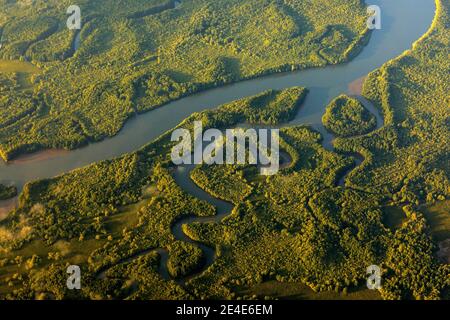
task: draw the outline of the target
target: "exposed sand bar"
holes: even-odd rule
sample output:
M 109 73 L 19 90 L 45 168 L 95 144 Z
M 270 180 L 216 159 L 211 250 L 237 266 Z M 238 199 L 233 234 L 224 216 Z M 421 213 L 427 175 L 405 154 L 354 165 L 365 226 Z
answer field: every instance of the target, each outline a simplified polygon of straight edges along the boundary
M 49 160 L 50 159 L 56 158 L 62 155 L 69 153 L 70 151 L 62 149 L 45 149 L 34 153 L 22 155 L 15 159 L 8 162 L 8 164 L 12 165 L 17 164 L 22 164 L 31 163 L 37 161 Z
M 362 90 L 363 84 L 367 77 L 368 76 L 364 76 L 364 77 L 359 78 L 351 82 L 348 87 L 348 93 L 351 95 L 362 95 Z

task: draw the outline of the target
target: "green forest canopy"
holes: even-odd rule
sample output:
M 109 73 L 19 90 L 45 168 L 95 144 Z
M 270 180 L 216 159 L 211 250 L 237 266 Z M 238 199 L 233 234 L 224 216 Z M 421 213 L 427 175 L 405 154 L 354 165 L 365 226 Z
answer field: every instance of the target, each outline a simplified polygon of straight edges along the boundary
M 6 200 L 15 197 L 17 194 L 17 189 L 13 186 L 6 186 L 2 184 L 0 184 L 0 200 Z
M 358 135 L 362 135 L 371 131 L 376 128 L 377 122 L 375 116 L 368 111 L 360 101 L 355 98 L 349 97 L 345 95 L 341 95 L 333 100 L 328 106 L 322 120 L 325 127 L 336 135 L 343 137 L 349 137 Z
M 381 265 L 384 272 L 381 296 L 386 299 L 428 299 L 449 298 L 450 265 L 440 263 L 436 256 L 437 247 L 430 231 L 442 229 L 426 221 L 430 213 L 420 205 L 449 198 L 448 138 L 449 100 L 450 0 L 439 0 L 437 16 L 430 31 L 408 52 L 372 73 L 364 85 L 364 95 L 384 112 L 385 127 L 363 136 L 336 139 L 335 145 L 339 151 L 362 153 L 365 157 L 364 164 L 351 172 L 344 187 L 335 186 L 340 174 L 354 165 L 351 158 L 322 148 L 320 134 L 308 127 L 300 126 L 281 129 L 282 146 L 292 159 L 292 164 L 273 177 L 261 178 L 253 166 L 197 167 L 191 177 L 204 189 L 215 196 L 234 203 L 235 207 L 229 216 L 219 223 L 186 225 L 184 229 L 191 238 L 215 248 L 218 256 L 210 268 L 183 286 L 172 280 L 164 280 L 157 271 L 161 258 L 154 249 L 168 248 L 172 275 L 186 274 L 198 266 L 201 259 L 197 248 L 175 240 L 169 226 L 184 215 L 212 216 L 215 212 L 212 206 L 185 193 L 171 177 L 170 147 L 170 131 L 140 150 L 117 159 L 98 163 L 55 178 L 27 184 L 20 200 L 20 208 L 0 223 L 0 296 L 9 298 L 160 299 L 213 298 L 236 298 L 241 289 L 272 281 L 304 284 L 315 291 L 347 292 L 364 284 L 368 262 Z M 248 121 L 276 124 L 290 120 L 305 94 L 303 87 L 279 91 L 270 91 L 191 116 L 178 126 L 188 128 L 197 120 L 202 120 L 205 127 L 227 127 Z M 82 292 L 69 292 L 65 286 L 65 267 L 70 263 L 80 263 L 86 276 Z M 394 228 L 384 225 L 385 206 L 403 207 L 404 219 Z M 129 260 L 123 260 L 149 250 L 149 254 Z M 106 267 L 106 281 L 96 275 Z M 265 102 L 253 110 L 255 100 Z M 182 260 L 190 252 L 190 259 Z
M 66 9 L 72 2 L 65 0 L 36 0 L 31 7 L 21 2 L 3 1 L 0 12 L 0 29 L 2 45 L 0 54 L 0 77 L 26 77 L 32 86 L 25 90 L 19 86 L 0 101 L 0 156 L 9 159 L 20 153 L 31 152 L 41 148 L 75 148 L 90 141 L 96 141 L 116 134 L 130 117 L 191 93 L 211 87 L 269 73 L 321 66 L 343 62 L 360 49 L 368 34 L 365 22 L 365 7 L 360 0 L 301 1 L 251 0 L 245 1 L 185 0 L 175 9 L 173 0 L 88 0 L 77 1 L 82 11 L 83 27 L 80 34 L 81 46 L 75 53 L 72 44 L 76 33 L 66 28 Z M 40 72 L 4 71 L 2 64 L 29 59 Z

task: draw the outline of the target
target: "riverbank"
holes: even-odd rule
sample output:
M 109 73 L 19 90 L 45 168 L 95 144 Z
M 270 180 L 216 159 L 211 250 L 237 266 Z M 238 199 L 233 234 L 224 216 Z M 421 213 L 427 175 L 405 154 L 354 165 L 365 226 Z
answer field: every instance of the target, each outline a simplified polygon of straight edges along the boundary
M 321 120 L 324 108 L 332 98 L 348 90 L 348 84 L 366 75 L 386 61 L 395 57 L 410 48 L 411 44 L 427 30 L 430 22 L 416 23 L 413 28 L 406 28 L 409 24 L 408 20 L 403 23 L 403 19 L 391 19 L 386 16 L 385 23 L 386 32 L 378 31 L 372 34 L 373 41 L 370 41 L 362 52 L 348 63 L 322 68 L 273 75 L 229 85 L 199 93 L 168 104 L 163 107 L 132 118 L 117 136 L 79 148 L 68 153 L 63 153 L 57 157 L 46 158 L 38 156 L 31 162 L 20 162 L 13 165 L 7 165 L 0 161 L 0 176 L 3 180 L 15 181 L 19 189 L 29 181 L 57 176 L 65 172 L 107 159 L 111 159 L 139 149 L 171 128 L 175 126 L 192 113 L 214 108 L 225 103 L 259 93 L 267 89 L 280 89 L 296 86 L 310 87 L 309 93 L 292 124 L 308 124 L 316 128 L 325 136 L 327 134 L 322 125 Z M 406 16 L 413 20 L 415 10 L 411 7 L 400 9 L 401 4 L 393 4 L 389 2 L 380 1 L 381 5 L 385 6 L 387 10 L 394 12 L 406 10 Z M 431 22 L 435 10 L 428 5 L 418 3 L 422 15 L 415 20 L 424 21 L 429 17 Z
M 215 181 L 203 179 L 203 188 L 224 198 L 232 194 L 243 194 L 242 179 L 237 174 L 249 175 L 250 181 L 243 181 L 255 187 L 254 198 L 242 198 L 234 214 L 219 222 L 210 224 L 186 222 L 175 229 L 171 226 L 181 217 L 191 214 L 212 216 L 212 210 L 199 210 L 201 203 L 194 203 L 200 196 L 185 198 L 188 191 L 182 184 L 190 181 L 189 176 L 173 183 L 170 176 L 165 174 L 156 179 L 161 192 L 146 209 L 138 211 L 139 225 L 129 229 L 119 228 L 111 237 L 110 245 L 93 254 L 92 262 L 113 261 L 119 257 L 131 256 L 139 249 L 148 248 L 149 244 L 139 240 L 164 239 L 152 247 L 169 248 L 177 240 L 196 245 L 191 239 L 198 239 L 199 244 L 207 243 L 211 250 L 215 244 L 219 259 L 190 282 L 191 287 L 202 296 L 215 296 L 217 288 L 222 288 L 221 296 L 226 296 L 226 289 L 236 285 L 265 282 L 268 278 L 291 282 L 302 281 L 318 291 L 347 291 L 363 279 L 367 260 L 376 261 L 377 256 L 371 248 L 380 246 L 380 241 L 394 241 L 389 231 L 378 223 L 378 211 L 372 209 L 380 205 L 379 193 L 371 194 L 350 188 L 337 188 L 335 184 L 336 168 L 345 166 L 349 160 L 323 148 L 319 134 L 303 126 L 286 129 L 290 143 L 297 147 L 297 152 L 303 156 L 298 165 L 299 170 L 265 180 L 251 179 L 252 172 L 230 172 L 226 180 L 221 172 L 212 177 Z M 97 228 L 104 215 L 110 215 L 112 210 L 107 206 L 136 201 L 136 189 L 148 182 L 141 181 L 158 175 L 145 171 L 155 164 L 151 161 L 164 154 L 160 147 L 168 145 L 164 140 L 122 158 L 97 164 L 61 177 L 29 185 L 30 197 L 27 203 L 30 207 L 37 202 L 48 203 L 48 212 L 57 212 L 59 220 L 49 223 L 51 229 L 40 226 L 44 232 L 58 230 L 58 236 L 73 233 L 73 227 L 79 227 L 76 234 L 91 222 Z M 309 120 L 302 112 L 311 102 L 306 101 L 296 120 L 303 123 Z M 324 93 L 324 101 L 338 89 L 347 88 L 347 82 Z M 186 233 L 193 235 L 189 239 L 174 237 L 175 232 Z M 316 90 L 311 83 L 313 97 L 323 96 L 324 91 Z M 343 258 L 331 267 L 322 261 L 335 261 L 336 256 Z M 72 219 L 82 218 L 68 227 L 67 220 Z M 312 105 L 317 113 L 324 111 L 317 107 L 316 101 Z M 350 251 L 355 258 L 345 261 Z M 100 238 L 108 236 L 94 233 L 90 235 Z M 395 257 L 400 253 L 393 247 Z M 402 252 L 416 252 L 414 248 Z M 314 76 L 307 80 L 314 83 Z M 18 214 L 28 215 L 27 210 Z M 414 274 L 414 279 L 421 279 Z

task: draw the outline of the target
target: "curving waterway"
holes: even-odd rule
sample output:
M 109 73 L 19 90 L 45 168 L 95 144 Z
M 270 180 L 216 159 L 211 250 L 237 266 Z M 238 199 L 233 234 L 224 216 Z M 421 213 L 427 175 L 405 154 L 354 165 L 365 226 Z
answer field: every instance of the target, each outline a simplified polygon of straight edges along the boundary
M 116 136 L 70 152 L 57 153 L 47 156 L 30 156 L 7 164 L 0 160 L 0 183 L 12 183 L 20 188 L 29 181 L 56 176 L 68 171 L 99 161 L 113 158 L 138 149 L 174 126 L 194 112 L 217 107 L 222 104 L 253 95 L 268 89 L 281 89 L 297 86 L 307 87 L 310 91 L 298 114 L 291 124 L 310 124 L 324 134 L 325 146 L 330 149 L 332 138 L 321 125 L 321 118 L 328 102 L 338 95 L 347 92 L 349 85 L 410 48 L 413 42 L 422 36 L 430 26 L 433 19 L 435 9 L 434 0 L 369 0 L 370 4 L 378 4 L 382 10 L 382 29 L 374 32 L 369 43 L 359 55 L 350 62 L 340 65 L 266 76 L 202 92 L 179 100 L 129 120 L 121 132 Z
M 168 104 L 162 107 L 131 119 L 117 136 L 87 146 L 70 152 L 44 152 L 22 158 L 8 163 L 0 162 L 0 183 L 16 185 L 20 189 L 29 181 L 57 176 L 65 172 L 99 161 L 113 158 L 138 149 L 171 128 L 193 113 L 216 107 L 234 100 L 257 94 L 268 89 L 282 89 L 297 86 L 308 87 L 309 93 L 294 120 L 287 125 L 309 124 L 324 135 L 324 147 L 332 151 L 333 136 L 324 129 L 321 120 L 327 104 L 335 97 L 342 93 L 352 93 L 349 88 L 372 71 L 411 48 L 413 42 L 420 38 L 430 28 L 435 12 L 434 0 L 367 0 L 368 4 L 380 5 L 382 12 L 382 29 L 374 31 L 369 43 L 360 54 L 349 63 L 321 68 L 271 75 L 205 91 Z M 218 215 L 208 218 L 188 217 L 178 221 L 171 228 L 176 239 L 192 243 L 200 247 L 205 255 L 205 266 L 209 266 L 215 259 L 215 250 L 188 238 L 181 229 L 183 224 L 195 222 L 217 222 L 232 211 L 232 205 L 214 198 L 196 186 L 188 176 L 193 167 L 180 167 L 174 173 L 175 180 L 187 192 L 216 206 Z M 377 117 L 379 127 L 383 125 L 383 119 L 370 103 L 364 101 L 365 106 Z M 167 278 L 167 269 L 162 262 L 161 271 L 163 276 Z M 160 248 L 163 262 L 167 260 L 166 253 Z M 337 184 L 344 185 L 345 174 Z M 357 166 L 363 160 L 357 158 Z M 76 46 L 80 45 L 78 36 Z

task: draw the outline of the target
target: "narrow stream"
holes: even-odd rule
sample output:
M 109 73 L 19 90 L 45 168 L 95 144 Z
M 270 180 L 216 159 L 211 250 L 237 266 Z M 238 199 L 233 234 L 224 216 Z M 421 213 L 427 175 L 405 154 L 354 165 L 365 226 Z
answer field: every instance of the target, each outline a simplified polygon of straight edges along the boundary
M 281 89 L 297 86 L 303 86 L 309 88 L 309 93 L 295 119 L 291 124 L 310 124 L 319 130 L 324 136 L 324 146 L 330 149 L 332 138 L 321 125 L 321 118 L 327 104 L 335 97 L 342 93 L 348 92 L 348 86 L 355 80 L 361 78 L 411 47 L 411 44 L 427 31 L 433 18 L 435 8 L 433 0 L 372 0 L 370 4 L 378 4 L 383 10 L 383 29 L 374 32 L 369 43 L 360 54 L 348 63 L 339 65 L 288 73 L 271 75 L 205 91 L 173 102 L 162 107 L 129 120 L 121 132 L 114 137 L 68 152 L 54 153 L 48 156 L 46 151 L 35 157 L 24 156 L 22 160 L 12 161 L 7 164 L 0 160 L 0 183 L 16 185 L 20 189 L 29 181 L 53 177 L 77 168 L 99 161 L 113 158 L 140 148 L 177 124 L 193 113 L 216 107 L 225 103 L 259 93 L 268 89 Z
M 82 31 L 78 30 L 75 35 L 74 38 L 73 42 L 72 47 L 74 53 L 80 48 L 81 42 L 81 32 Z

